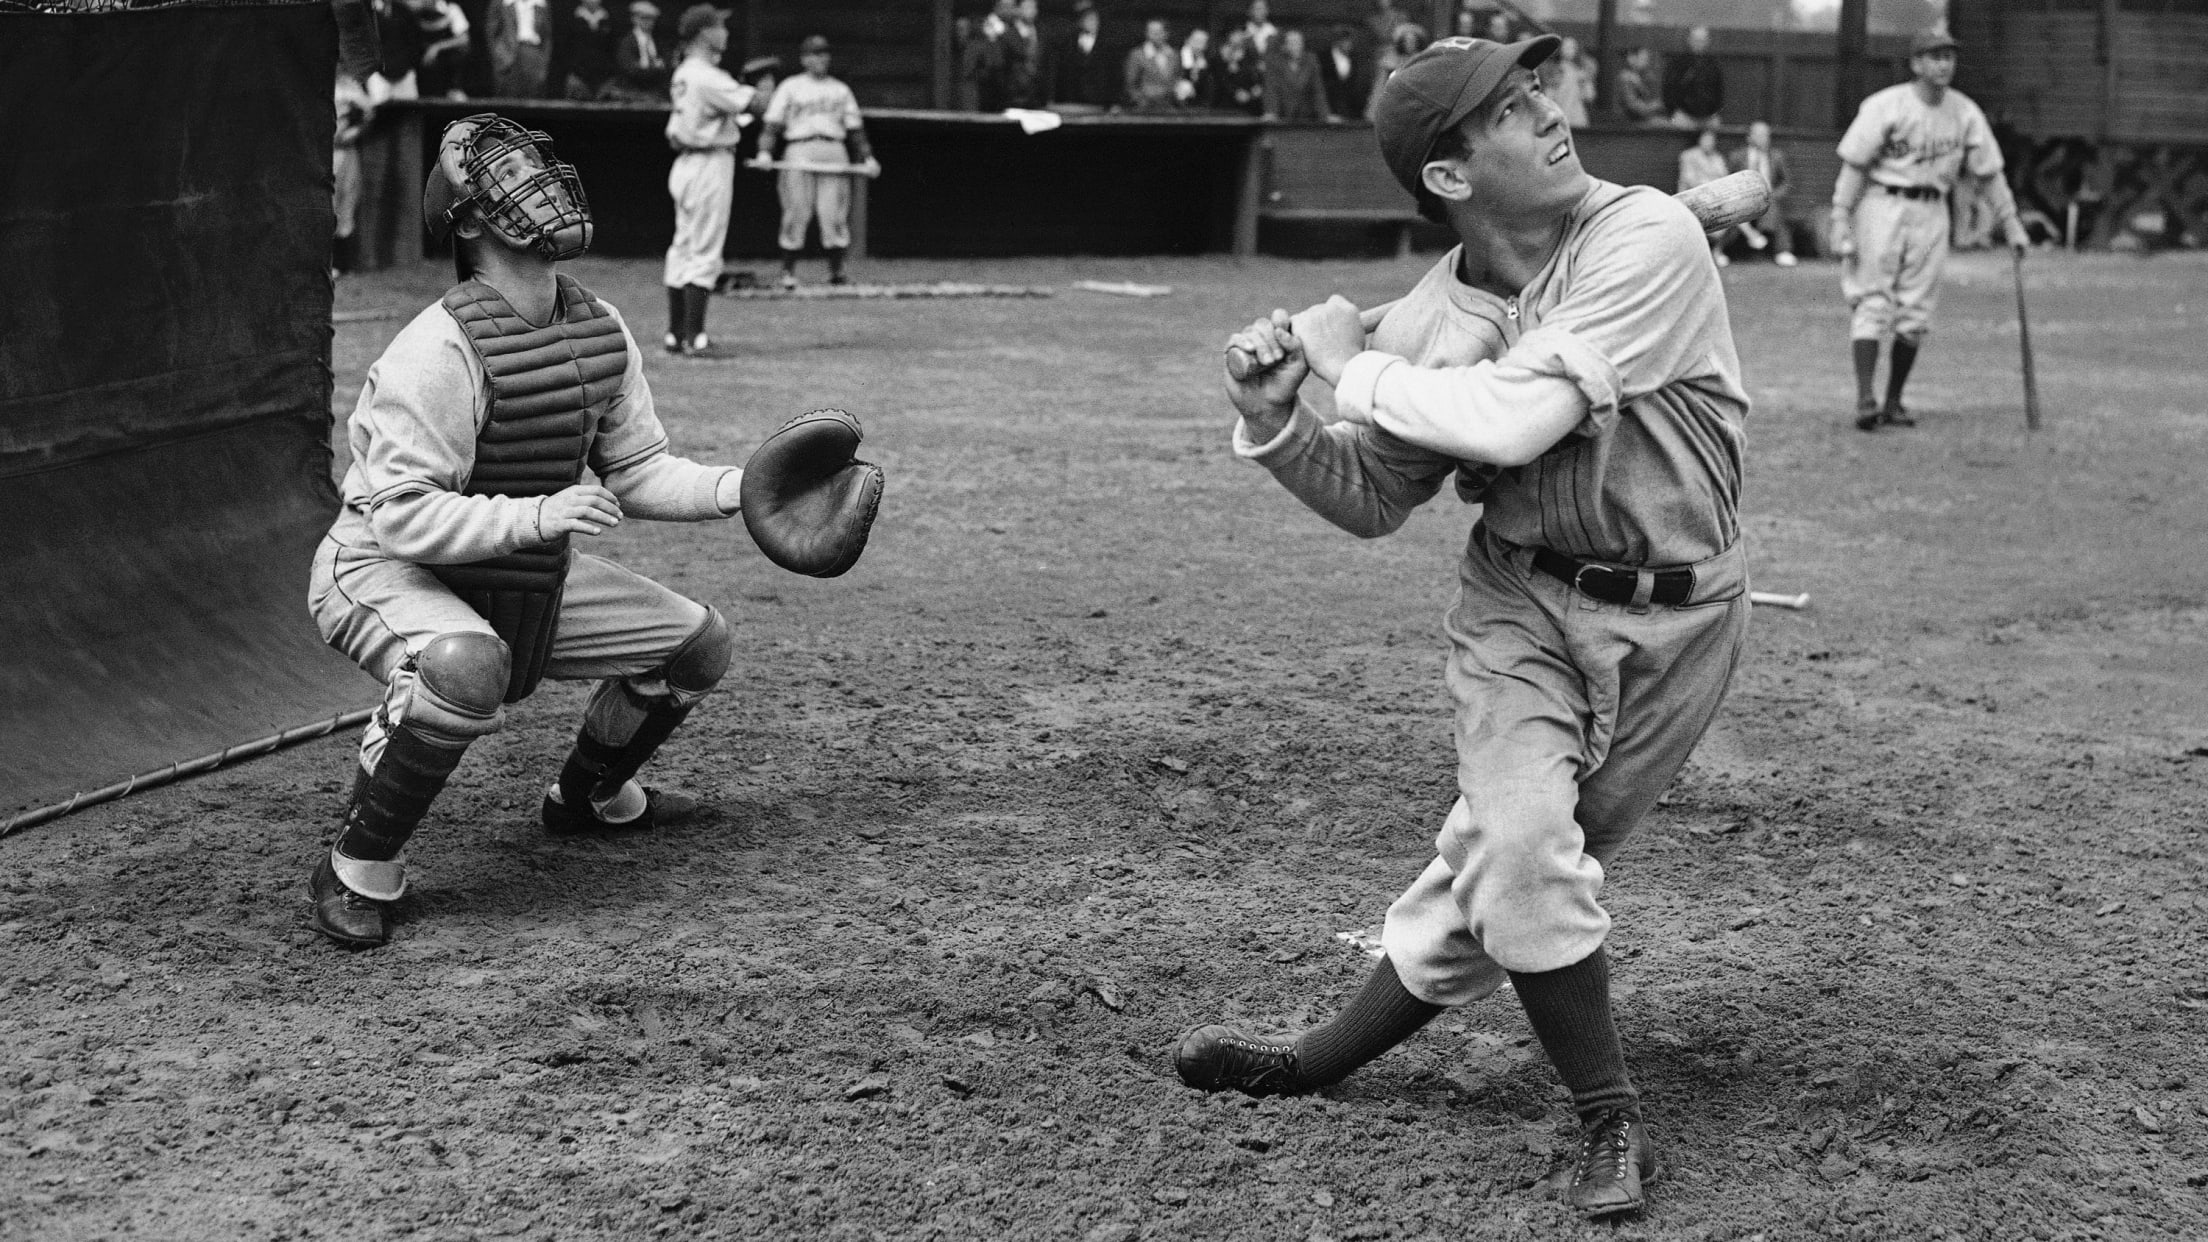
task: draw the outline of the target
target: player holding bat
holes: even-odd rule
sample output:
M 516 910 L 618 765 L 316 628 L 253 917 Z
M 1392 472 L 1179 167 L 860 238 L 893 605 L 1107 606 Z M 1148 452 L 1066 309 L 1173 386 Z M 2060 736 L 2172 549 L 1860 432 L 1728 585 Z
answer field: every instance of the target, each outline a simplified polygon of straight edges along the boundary
M 1428 218 L 1450 225 L 1460 242 L 1370 333 L 1344 299 L 1255 322 L 1230 340 L 1257 368 L 1226 388 L 1241 417 L 1233 443 L 1321 516 L 1364 538 L 1390 534 L 1453 477 L 1460 498 L 1484 506 L 1459 566 L 1460 592 L 1446 619 L 1460 794 L 1440 828 L 1434 859 L 1387 912 L 1381 962 L 1336 1019 L 1291 1040 L 1205 1025 L 1183 1037 L 1176 1066 L 1189 1086 L 1264 1094 L 1321 1089 L 1404 1040 L 1445 1009 L 1481 1000 L 1508 980 L 1576 1106 L 1582 1137 L 1561 1179 L 1569 1204 L 1592 1217 L 1638 1210 L 1657 1165 L 1612 1013 L 1601 890 L 1606 866 L 1688 757 L 1720 706 L 1745 634 L 1750 609 L 1737 514 L 1747 402 L 1717 271 L 1695 214 L 1661 191 L 1599 182 L 1582 171 L 1561 109 L 1542 93 L 1535 71 L 1560 42 L 1547 36 L 1512 44 L 1446 39 L 1411 59 L 1383 86 L 1374 121 L 1385 162 Z M 1324 423 L 1297 395 L 1307 373 L 1334 385 L 1341 421 Z

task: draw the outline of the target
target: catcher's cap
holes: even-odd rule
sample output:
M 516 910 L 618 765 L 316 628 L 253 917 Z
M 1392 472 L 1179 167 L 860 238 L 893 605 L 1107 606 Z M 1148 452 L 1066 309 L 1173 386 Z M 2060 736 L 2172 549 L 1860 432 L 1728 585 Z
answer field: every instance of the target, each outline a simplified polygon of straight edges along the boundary
M 649 0 L 633 0 L 627 7 L 627 11 L 634 17 L 651 17 L 656 18 L 661 10 Z
M 725 27 L 725 14 L 709 3 L 692 4 L 682 12 L 678 21 L 678 37 L 686 41 L 695 37 L 704 30 L 716 27 Z
M 829 42 L 825 36 L 816 34 L 805 37 L 800 46 L 800 54 L 828 53 L 831 49 Z
M 1562 42 L 1557 36 L 1544 35 L 1506 45 L 1482 39 L 1454 37 L 1435 42 L 1409 59 L 1383 83 L 1373 119 L 1384 162 L 1406 190 L 1416 194 L 1424 166 L 1438 138 L 1478 110 L 1515 68 L 1534 68 L 1552 56 Z
M 781 68 L 781 59 L 774 55 L 753 56 L 744 62 L 737 76 L 747 79 L 762 72 L 779 72 Z
M 1948 34 L 1943 27 L 1935 27 L 1920 32 L 1912 39 L 1910 55 L 1913 57 L 1941 50 L 1959 51 L 1959 44 Z

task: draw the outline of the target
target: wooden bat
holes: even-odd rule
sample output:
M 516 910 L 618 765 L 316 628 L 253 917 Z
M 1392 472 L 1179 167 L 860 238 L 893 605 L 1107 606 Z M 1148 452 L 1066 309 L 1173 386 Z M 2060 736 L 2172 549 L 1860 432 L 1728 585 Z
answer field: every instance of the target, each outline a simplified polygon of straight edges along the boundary
M 771 171 L 790 170 L 826 175 L 839 175 L 863 177 L 871 179 L 880 175 L 879 165 L 851 164 L 833 164 L 804 161 L 774 161 L 770 163 L 746 161 L 746 167 L 759 171 Z
M 2027 429 L 2035 431 L 2041 427 L 2041 413 L 2036 384 L 2036 374 L 2029 332 L 2023 261 L 2021 251 L 2012 251 L 2019 327 Z
M 1756 591 L 1750 591 L 1751 605 L 1779 607 L 1795 610 L 1807 609 L 1811 597 L 1806 593 L 1794 595 Z
M 1771 188 L 1762 174 L 1749 168 L 1679 193 L 1675 197 L 1694 214 L 1706 233 L 1718 233 L 1756 220 L 1767 210 Z M 1258 368 L 1247 353 L 1231 345 L 1226 352 L 1228 374 L 1238 382 L 1245 382 L 1269 368 Z M 1363 310 L 1359 316 L 1366 334 L 1375 331 L 1395 301 Z

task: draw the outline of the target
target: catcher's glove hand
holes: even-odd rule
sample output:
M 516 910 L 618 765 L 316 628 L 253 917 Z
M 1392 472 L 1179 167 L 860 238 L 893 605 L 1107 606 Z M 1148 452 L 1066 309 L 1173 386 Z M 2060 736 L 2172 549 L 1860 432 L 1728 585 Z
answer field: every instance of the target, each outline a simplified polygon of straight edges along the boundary
M 761 444 L 748 461 L 740 483 L 740 509 L 749 533 L 769 559 L 787 570 L 820 577 L 840 576 L 855 564 L 864 548 L 880 502 L 884 479 L 880 466 L 855 459 L 853 452 L 863 436 L 857 418 L 840 409 L 822 409 L 796 416 Z

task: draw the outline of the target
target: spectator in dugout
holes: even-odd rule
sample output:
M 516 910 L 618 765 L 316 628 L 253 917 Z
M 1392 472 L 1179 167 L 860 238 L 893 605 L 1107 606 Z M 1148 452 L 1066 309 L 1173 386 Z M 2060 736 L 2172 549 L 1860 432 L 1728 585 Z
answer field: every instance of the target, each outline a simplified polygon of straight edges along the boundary
M 1217 75 L 1211 53 L 1209 32 L 1199 25 L 1191 29 L 1178 52 L 1181 80 L 1175 91 L 1185 107 L 1192 109 L 1210 109 L 1216 106 Z
M 1037 0 L 1014 0 L 1000 40 L 1006 108 L 1037 108 L 1045 102 L 1046 82 L 1044 74 Z
M 1328 106 L 1317 58 L 1308 53 L 1302 30 L 1291 28 L 1280 33 L 1278 51 L 1266 61 L 1265 117 L 1286 121 L 1330 121 L 1338 119 Z
M 1666 65 L 1661 97 L 1672 124 L 1684 128 L 1697 128 L 1717 124 L 1724 102 L 1723 68 L 1717 58 L 1709 54 L 1712 34 L 1706 25 L 1691 28 L 1687 37 L 1688 49 L 1685 55 Z
M 1661 74 L 1652 51 L 1644 46 L 1636 46 L 1629 51 L 1617 79 L 1617 106 L 1627 121 L 1648 125 L 1662 125 L 1668 123 L 1669 111 L 1664 102 Z
M 1076 28 L 1053 48 L 1049 61 L 1050 100 L 1055 105 L 1069 105 L 1079 109 L 1105 109 L 1117 102 L 1116 66 L 1101 40 L 1102 27 L 1101 14 L 1093 0 L 1084 0 L 1076 8 Z
M 1247 30 L 1238 27 L 1227 35 L 1220 50 L 1215 70 L 1215 106 L 1254 116 L 1262 115 L 1264 107 L 1263 59 L 1254 53 Z
M 1373 89 L 1373 59 L 1361 53 L 1357 28 L 1345 24 L 1334 27 L 1329 47 L 1318 59 L 1329 111 L 1338 117 L 1359 117 L 1363 115 Z
M 1270 12 L 1268 0 L 1250 0 L 1241 30 L 1249 37 L 1252 50 L 1261 60 L 1271 54 L 1275 48 L 1280 29 L 1270 21 Z
M 571 100 L 582 101 L 596 99 L 616 71 L 615 50 L 620 37 L 619 24 L 604 0 L 563 0 L 554 22 L 551 82 L 552 93 Z
M 470 51 L 470 23 L 465 13 L 452 0 L 407 0 L 407 6 L 423 37 L 418 72 L 418 88 L 421 96 L 431 98 L 464 98 L 463 80 L 468 71 Z
M 1179 110 L 1182 106 L 1178 88 L 1180 77 L 1179 55 L 1170 43 L 1167 22 L 1154 16 L 1146 22 L 1144 42 L 1128 52 L 1123 69 L 1124 101 L 1130 110 L 1138 112 L 1163 112 Z
M 1400 66 L 1425 48 L 1429 41 L 1425 28 L 1414 23 L 1406 22 L 1396 28 L 1391 44 L 1382 51 L 1376 63 L 1374 82 L 1364 113 L 1369 121 L 1380 94 L 1379 87 L 1387 81 Z
M 658 29 L 659 8 L 649 0 L 633 0 L 628 6 L 630 25 L 615 47 L 616 73 L 601 92 L 604 98 L 635 102 L 666 102 L 673 69 L 669 48 Z
M 509 98 L 538 98 L 544 96 L 552 60 L 553 34 L 550 0 L 491 0 L 487 13 L 485 39 L 491 62 L 494 94 Z

